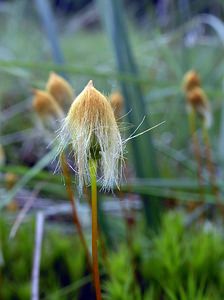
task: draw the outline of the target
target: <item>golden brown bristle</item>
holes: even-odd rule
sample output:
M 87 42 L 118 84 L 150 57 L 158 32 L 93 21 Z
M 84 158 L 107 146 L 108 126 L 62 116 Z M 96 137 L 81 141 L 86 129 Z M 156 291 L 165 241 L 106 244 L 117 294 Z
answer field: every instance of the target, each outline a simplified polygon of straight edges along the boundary
M 201 81 L 199 76 L 197 72 L 193 70 L 192 70 L 188 72 L 187 72 L 184 77 L 183 82 L 183 87 L 186 93 L 187 92 L 191 90 L 196 87 L 199 87 L 201 85 Z
M 195 88 L 191 90 L 186 94 L 188 103 L 194 107 L 195 108 L 199 107 L 200 106 L 206 107 L 207 105 L 207 97 L 204 91 L 199 87 L 195 87 Z
M 93 85 L 93 81 L 91 79 L 86 86 L 87 87 L 95 87 Z
M 51 72 L 48 81 L 46 85 L 46 90 L 54 97 L 58 104 L 62 107 L 70 106 L 74 98 L 74 93 L 72 88 L 70 85 L 64 78 L 53 72 Z
M 8 190 L 12 189 L 14 185 L 15 185 L 18 180 L 18 176 L 16 174 L 12 173 L 6 173 L 5 175 L 5 179 L 6 187 Z
M 112 107 L 113 108 L 116 119 L 120 118 L 122 115 L 123 108 L 124 104 L 124 100 L 122 94 L 118 91 L 116 91 L 112 93 L 109 98 L 110 98 L 110 102 Z
M 89 184 L 89 174 L 88 161 L 91 159 L 98 159 L 101 170 L 103 175 L 100 179 L 101 183 L 104 188 L 111 188 L 115 182 L 116 185 L 119 175 L 119 165 L 120 159 L 123 155 L 123 145 L 119 130 L 115 118 L 114 113 L 109 101 L 93 86 L 93 82 L 89 80 L 89 82 L 81 93 L 77 97 L 72 104 L 63 125 L 61 133 L 61 148 L 65 147 L 66 144 L 71 143 L 74 151 L 74 155 L 77 165 L 79 177 L 79 185 L 81 190 L 84 184 Z
M 68 114 L 68 119 L 71 123 L 75 120 L 81 124 L 87 122 L 93 130 L 95 127 L 102 126 L 104 127 L 110 124 L 110 125 L 117 126 L 114 117 L 113 111 L 108 100 L 97 90 L 94 87 L 91 79 L 81 94 L 76 98 L 71 107 Z
M 191 111 L 193 109 L 203 120 L 206 127 L 209 128 L 212 124 L 212 115 L 209 102 L 207 98 L 207 96 L 202 88 L 198 87 L 196 87 L 194 88 L 186 94 L 187 101 L 188 105 L 188 107 Z
M 55 100 L 51 94 L 45 91 L 39 90 L 34 90 L 33 107 L 40 117 L 46 117 L 53 116 L 58 118 L 59 117 L 63 117 L 63 112 L 60 107 Z

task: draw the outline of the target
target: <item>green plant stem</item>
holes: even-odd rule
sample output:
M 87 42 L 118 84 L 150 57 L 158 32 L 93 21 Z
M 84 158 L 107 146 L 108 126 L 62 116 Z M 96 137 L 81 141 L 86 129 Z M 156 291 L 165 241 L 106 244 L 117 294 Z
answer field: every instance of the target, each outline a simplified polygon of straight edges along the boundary
M 198 177 L 199 191 L 203 202 L 204 198 L 203 182 L 202 169 L 202 159 L 200 147 L 196 131 L 196 114 L 194 110 L 192 109 L 190 113 L 188 114 L 189 118 L 189 122 L 190 128 L 191 133 L 193 142 L 193 148 L 194 154 L 197 164 L 197 175 Z
M 91 183 L 91 189 L 92 209 L 92 253 L 93 267 L 94 281 L 96 294 L 96 298 L 97 300 L 101 300 L 102 298 L 101 294 L 100 281 L 99 269 L 98 262 L 98 252 L 97 248 L 98 242 L 98 229 L 97 198 L 97 184 L 96 179 L 97 161 L 92 159 L 89 162 L 89 167 Z
M 100 204 L 98 210 L 99 214 L 99 218 L 98 216 L 99 222 L 102 225 L 99 229 L 98 227 L 98 232 L 100 243 L 101 251 L 102 255 L 102 259 L 104 266 L 107 270 L 108 273 L 108 265 L 107 252 L 106 243 L 104 239 L 104 234 L 107 238 L 109 234 L 109 232 L 107 228 L 107 224 L 105 224 L 105 221 L 102 221 L 102 217 L 103 211 L 102 213 L 102 208 L 100 208 Z M 92 207 L 91 200 L 91 195 L 89 192 L 89 191 L 85 185 L 84 187 L 84 193 L 86 200 L 88 203 L 90 209 L 90 211 Z M 103 231 L 104 228 L 104 233 Z
M 83 232 L 80 220 L 79 219 L 75 203 L 75 199 L 74 194 L 72 188 L 72 182 L 71 177 L 67 163 L 64 153 L 62 153 L 60 157 L 61 166 L 62 170 L 65 180 L 65 184 L 68 197 L 71 203 L 72 209 L 73 222 L 77 229 L 78 234 L 81 242 L 83 246 L 86 256 L 88 265 L 91 272 L 92 272 L 92 264 L 91 259 L 87 245 Z

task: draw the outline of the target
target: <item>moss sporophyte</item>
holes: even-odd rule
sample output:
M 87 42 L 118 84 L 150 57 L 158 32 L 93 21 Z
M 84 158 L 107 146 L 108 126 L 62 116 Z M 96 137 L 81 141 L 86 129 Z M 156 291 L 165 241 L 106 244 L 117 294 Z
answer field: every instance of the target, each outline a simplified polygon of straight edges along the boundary
M 36 90 L 33 91 L 34 95 L 33 102 L 33 107 L 34 109 L 41 119 L 46 119 L 50 117 L 58 118 L 62 118 L 65 116 L 64 115 L 63 111 L 60 106 L 55 100 L 55 99 L 49 92 L 36 89 Z
M 191 70 L 189 71 L 184 75 L 183 84 L 183 88 L 185 92 L 187 92 L 191 90 L 195 87 L 199 87 L 201 84 L 201 80 L 199 75 L 195 70 Z
M 72 104 L 68 113 L 63 123 L 60 133 L 60 145 L 59 152 L 66 148 L 69 143 L 72 147 L 77 170 L 80 191 L 82 189 L 84 184 L 89 185 L 90 181 L 89 160 L 97 160 L 101 172 L 101 176 L 97 177 L 97 181 L 101 184 L 102 188 L 106 190 L 110 189 L 118 183 L 121 172 L 124 144 L 122 140 L 112 107 L 104 95 L 94 88 L 92 81 L 90 81 L 81 93 L 77 97 Z
M 205 93 L 203 89 L 199 87 L 195 87 L 195 88 L 189 91 L 186 95 L 188 103 L 189 109 L 193 109 L 202 119 L 205 126 L 205 127 L 210 128 L 212 124 L 212 116 L 210 107 L 209 102 Z
M 201 80 L 199 75 L 196 71 L 192 70 L 185 74 L 183 81 L 183 89 L 185 94 L 187 106 L 187 110 L 189 118 L 189 122 L 194 146 L 195 157 L 197 161 L 198 169 L 198 174 L 199 184 L 201 192 L 201 198 L 204 199 L 203 184 L 204 180 L 202 174 L 202 163 L 204 159 L 201 150 L 197 129 L 197 120 L 199 116 L 200 121 L 200 125 L 202 130 L 204 146 L 206 166 L 209 174 L 210 174 L 210 181 L 213 193 L 217 200 L 218 204 L 220 200 L 219 191 L 216 182 L 216 173 L 213 161 L 209 135 L 208 131 L 212 124 L 212 114 L 211 110 L 210 103 L 206 94 L 201 85 Z
M 124 144 L 122 140 L 112 107 L 109 101 L 94 87 L 91 80 L 84 89 L 76 98 L 73 102 L 64 121 L 59 134 L 60 140 L 59 152 L 63 152 L 68 145 L 72 146 L 75 163 L 77 170 L 79 186 L 79 190 L 82 191 L 84 185 L 91 185 L 92 211 L 92 249 L 94 282 L 97 300 L 101 300 L 100 275 L 99 277 L 97 242 L 98 238 L 97 205 L 97 182 L 101 184 L 102 188 L 106 190 L 111 189 L 118 183 L 121 172 L 123 156 L 123 150 Z M 101 175 L 97 177 L 97 167 L 99 167 Z
M 124 108 L 124 99 L 122 95 L 119 91 L 114 91 L 116 92 L 111 93 L 109 98 L 110 102 L 111 105 L 114 111 L 115 116 L 116 120 L 117 120 L 122 117 L 123 110 Z
M 204 124 L 207 128 L 211 127 L 212 121 L 212 116 L 209 102 L 207 98 L 207 96 L 204 90 L 202 89 L 201 84 L 201 80 L 199 75 L 196 71 L 192 70 L 186 73 L 183 80 L 183 89 L 185 93 L 187 102 L 187 110 L 189 114 L 195 113 L 200 117 L 202 118 Z M 194 112 L 191 111 L 193 110 Z
M 64 78 L 53 72 L 51 72 L 48 80 L 46 86 L 46 91 L 47 91 L 54 97 L 56 101 L 61 107 L 65 109 L 69 108 L 74 98 L 75 97 L 74 92 L 71 86 Z

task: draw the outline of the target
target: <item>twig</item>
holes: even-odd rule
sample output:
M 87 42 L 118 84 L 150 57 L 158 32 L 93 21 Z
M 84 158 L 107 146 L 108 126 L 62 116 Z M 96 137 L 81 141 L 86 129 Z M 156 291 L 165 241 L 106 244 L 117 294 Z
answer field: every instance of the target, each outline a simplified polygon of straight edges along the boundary
M 36 188 L 29 199 L 28 200 L 23 207 L 17 217 L 12 227 L 9 235 L 9 239 L 13 239 L 15 236 L 17 232 L 19 227 L 24 219 L 27 213 L 30 209 L 32 207 L 33 203 L 37 196 L 40 191 L 41 187 L 39 186 L 40 187 L 36 187 Z M 42 187 L 42 184 L 41 185 Z
M 80 12 L 75 14 L 71 21 L 68 21 L 66 31 L 67 34 L 71 33 L 73 34 L 84 27 L 95 22 L 99 21 L 99 17 L 97 7 L 95 3 L 91 3 L 91 4 L 85 6 Z
M 12 106 L 2 111 L 1 116 L 1 121 L 3 126 L 3 123 L 8 124 L 9 120 L 10 119 L 16 116 L 17 114 L 24 113 L 24 111 L 28 109 L 30 105 L 30 98 L 27 99 Z
M 39 278 L 40 268 L 41 250 L 43 237 L 44 227 L 44 223 L 45 217 L 43 212 L 38 212 L 37 214 L 36 221 L 36 225 L 35 242 L 34 255 L 33 260 L 32 279 L 32 289 L 31 300 L 39 300 Z
M 186 228 L 190 227 L 193 223 L 197 221 L 202 215 L 203 217 L 203 214 L 207 212 L 211 209 L 212 205 L 210 203 L 206 203 L 196 208 L 186 219 L 184 224 Z
M 27 129 L 26 129 L 19 131 L 8 134 L 6 134 L 2 136 L 0 136 L 1 142 L 1 143 L 3 146 L 11 144 L 17 142 L 22 141 L 28 138 L 29 137 L 33 136 L 34 132 L 34 130 L 29 128 Z

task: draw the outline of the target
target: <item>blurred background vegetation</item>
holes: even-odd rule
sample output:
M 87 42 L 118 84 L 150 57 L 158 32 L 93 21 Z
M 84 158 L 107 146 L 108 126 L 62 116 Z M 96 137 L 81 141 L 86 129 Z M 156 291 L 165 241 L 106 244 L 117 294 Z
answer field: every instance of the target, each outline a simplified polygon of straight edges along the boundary
M 57 132 L 49 136 L 40 128 L 38 118 L 32 106 L 33 89 L 44 89 L 50 72 L 54 71 L 68 80 L 77 95 L 91 78 L 98 90 L 108 95 L 119 90 L 124 99 L 124 109 L 118 122 L 123 137 L 128 138 L 145 118 L 137 133 L 164 121 L 162 125 L 128 143 L 126 165 L 120 190 L 116 189 L 111 193 L 99 192 L 100 261 L 101 279 L 104 299 L 119 300 L 131 299 L 158 300 L 162 299 L 201 300 L 224 298 L 224 284 L 223 202 L 224 126 L 223 80 L 224 76 L 224 1 L 180 0 L 137 1 L 105 0 L 90 1 L 60 0 L 15 0 L 11 1 L 0 1 L 0 255 L 0 299 L 38 299 L 31 296 L 33 280 L 34 260 L 38 237 L 40 237 L 40 248 L 39 299 L 94 299 L 94 293 L 82 246 L 72 223 L 72 216 L 62 174 L 55 172 L 57 162 L 53 145 Z M 216 185 L 210 180 L 211 174 L 206 165 L 208 158 L 208 145 L 203 142 L 204 132 L 199 118 L 196 124 L 195 132 L 191 133 L 182 81 L 185 73 L 193 68 L 198 73 L 210 104 L 213 122 L 208 131 L 211 160 Z M 77 192 L 75 174 L 73 174 L 74 190 L 76 195 L 78 212 L 88 244 L 91 245 L 91 220 L 89 206 L 84 196 L 80 198 Z M 196 131 L 200 148 L 202 165 L 200 177 L 204 180 L 201 187 L 198 181 L 198 163 L 194 148 L 194 136 Z

